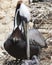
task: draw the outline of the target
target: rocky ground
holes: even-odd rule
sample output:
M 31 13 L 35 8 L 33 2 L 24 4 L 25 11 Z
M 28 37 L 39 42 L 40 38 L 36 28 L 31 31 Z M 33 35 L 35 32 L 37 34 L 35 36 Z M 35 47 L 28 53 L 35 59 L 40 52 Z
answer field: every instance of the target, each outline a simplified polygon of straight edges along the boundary
M 41 50 L 39 58 L 40 60 L 40 65 L 52 65 L 52 46 L 48 46 L 48 48 L 44 49 Z M 15 62 L 16 59 L 10 56 L 4 49 L 0 48 L 0 65 L 21 65 L 16 63 L 18 62 Z
M 29 7 L 30 7 L 30 11 L 32 15 L 32 22 L 34 23 L 34 27 L 38 29 L 42 34 L 45 38 L 47 43 L 48 43 L 48 48 L 44 49 L 43 48 L 40 54 L 40 65 L 52 65 L 52 3 L 50 2 L 39 3 L 41 2 L 38 3 L 30 4 Z M 3 44 L 5 40 L 6 40 L 8 36 L 11 32 L 13 28 L 13 21 L 15 9 L 17 0 L 16 1 L 12 0 L 4 0 L 6 1 L 1 0 L 0 3 L 1 7 L 0 5 L 0 65 L 10 65 L 10 61 L 12 64 L 12 65 L 16 65 L 14 64 L 15 62 L 11 60 L 15 60 L 15 58 L 11 57 L 3 48 Z

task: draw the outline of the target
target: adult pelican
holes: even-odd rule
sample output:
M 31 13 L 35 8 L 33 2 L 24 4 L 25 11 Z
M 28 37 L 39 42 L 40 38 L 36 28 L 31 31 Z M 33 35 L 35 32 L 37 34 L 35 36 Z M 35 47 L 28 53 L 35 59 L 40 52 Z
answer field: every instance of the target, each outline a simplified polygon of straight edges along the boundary
M 15 25 L 16 25 L 16 26 L 13 32 L 12 33 L 9 38 L 5 41 L 4 46 L 5 49 L 12 56 L 18 59 L 24 59 L 27 58 L 27 54 L 26 53 L 27 53 L 27 44 L 28 42 L 26 40 L 24 34 L 23 34 L 24 32 L 21 31 L 21 27 L 23 27 L 24 28 L 24 30 L 26 29 L 24 28 L 24 23 L 28 25 L 28 23 L 30 20 L 31 18 L 30 12 L 29 12 L 28 7 L 27 7 L 22 3 L 22 1 L 19 1 L 17 5 L 17 8 L 16 8 L 16 13 L 15 13 L 15 21 L 14 22 Z M 33 55 L 37 55 L 38 56 L 39 53 L 39 49 L 40 47 L 46 47 L 47 45 L 46 42 L 43 36 L 41 34 L 37 29 L 31 29 L 29 30 L 29 33 L 27 37 L 28 39 L 28 36 L 29 36 L 29 44 L 30 44 L 30 48 L 29 48 L 30 49 L 30 58 L 32 58 Z M 16 23 L 17 23 L 17 26 Z M 23 23 L 23 22 L 25 22 Z M 21 25 L 22 24 L 22 26 Z M 21 14 L 20 14 L 21 13 Z M 21 26 L 21 27 L 20 26 Z

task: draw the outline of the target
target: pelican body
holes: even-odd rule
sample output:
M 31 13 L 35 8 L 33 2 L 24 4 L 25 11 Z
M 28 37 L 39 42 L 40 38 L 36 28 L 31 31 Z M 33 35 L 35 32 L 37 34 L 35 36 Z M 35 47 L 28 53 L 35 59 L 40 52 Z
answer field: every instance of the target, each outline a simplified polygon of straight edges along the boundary
M 4 47 L 6 51 L 12 56 L 18 59 L 24 59 L 27 58 L 27 41 L 26 41 L 26 38 L 25 35 L 22 33 L 21 29 L 19 27 L 21 25 L 21 23 L 23 23 L 24 20 L 26 23 L 29 22 L 30 19 L 30 14 L 29 12 L 28 9 L 24 10 L 25 8 L 27 8 L 23 3 L 21 4 L 21 2 L 20 3 L 19 2 L 17 7 L 16 13 L 17 13 L 17 17 L 15 13 L 15 21 L 14 21 L 14 25 L 16 26 L 14 30 L 8 39 L 4 42 Z M 32 58 L 33 55 L 37 55 L 38 56 L 40 52 L 39 52 L 41 47 L 46 47 L 47 45 L 46 45 L 46 42 L 43 36 L 41 34 L 37 29 L 31 29 L 29 30 L 29 35 L 30 37 L 29 37 L 29 43 L 30 43 L 30 58 Z M 17 11 L 20 8 L 20 11 L 18 11 L 18 14 Z M 17 21 L 17 26 L 15 25 Z M 24 27 L 23 25 L 21 26 L 22 27 L 22 26 Z M 22 7 L 22 6 L 24 6 Z M 24 7 L 24 9 L 23 8 Z M 22 13 L 20 14 L 20 13 Z M 18 23 L 20 23 L 18 24 Z M 21 5 L 21 6 L 20 5 Z M 27 11 L 27 12 L 26 11 Z
M 5 42 L 4 45 L 5 50 L 12 56 L 18 59 L 23 59 L 27 58 L 26 51 L 27 49 L 27 45 L 26 40 L 24 36 L 21 32 L 18 27 L 15 29 L 15 30 Z M 31 59 L 33 55 L 37 55 L 38 57 L 39 53 L 41 47 L 46 47 L 47 46 L 45 41 L 43 37 L 38 30 L 34 29 L 29 31 L 30 39 L 30 57 Z M 32 33 L 33 33 L 33 34 L 32 35 Z

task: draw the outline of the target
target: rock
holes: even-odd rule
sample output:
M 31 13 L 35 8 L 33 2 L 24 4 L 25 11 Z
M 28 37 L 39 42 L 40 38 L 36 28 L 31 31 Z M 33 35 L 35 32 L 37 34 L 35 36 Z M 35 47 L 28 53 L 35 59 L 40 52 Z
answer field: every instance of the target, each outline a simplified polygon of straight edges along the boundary
M 4 10 L 8 9 L 9 7 L 10 9 L 11 3 L 9 1 L 5 0 L 6 1 L 1 0 L 0 4 L 1 6 L 0 7 Z
M 4 18 L 6 15 L 6 13 L 2 10 L 0 10 L 0 20 Z
M 50 64 L 51 65 L 52 65 L 52 63 Z
M 49 36 L 52 37 L 52 30 L 49 31 Z
M 52 45 L 52 37 L 51 37 L 46 40 L 46 41 L 48 45 Z

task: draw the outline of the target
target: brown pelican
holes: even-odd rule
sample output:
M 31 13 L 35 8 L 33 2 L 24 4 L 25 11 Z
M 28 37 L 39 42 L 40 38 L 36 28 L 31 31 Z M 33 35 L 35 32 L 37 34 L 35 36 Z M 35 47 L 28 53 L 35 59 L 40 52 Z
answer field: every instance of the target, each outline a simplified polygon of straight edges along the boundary
M 27 51 L 27 42 L 25 37 L 20 29 L 18 25 L 12 33 L 9 38 L 7 39 L 4 44 L 4 47 L 5 49 L 10 55 L 18 59 L 24 59 L 27 58 L 26 50 Z M 46 42 L 43 36 L 41 34 L 37 29 L 31 29 L 29 30 L 29 43 L 30 43 L 30 58 L 32 58 L 33 55 L 37 55 L 38 56 L 39 53 L 39 50 L 41 47 L 46 47 L 47 45 L 46 45 Z M 28 15 L 27 13 L 29 13 L 28 9 L 26 9 L 28 12 L 26 12 L 24 13 L 24 9 L 23 9 L 24 6 L 26 8 L 26 6 L 22 2 L 21 9 L 20 10 L 21 12 L 23 12 L 23 14 L 24 16 L 22 16 L 22 13 L 20 15 L 18 11 L 18 16 L 17 17 L 19 16 L 20 18 L 17 18 L 16 22 L 17 21 L 17 25 L 19 21 L 19 25 L 20 25 L 21 21 L 23 21 L 23 20 L 27 23 L 30 20 L 30 16 L 29 17 L 28 16 L 26 17 L 26 15 Z M 20 8 L 20 4 L 18 3 L 17 9 L 19 9 Z M 21 10 L 22 10 L 22 11 Z M 29 15 L 30 15 L 30 14 Z M 16 19 L 16 18 L 15 18 Z M 28 36 L 27 37 L 28 37 Z

